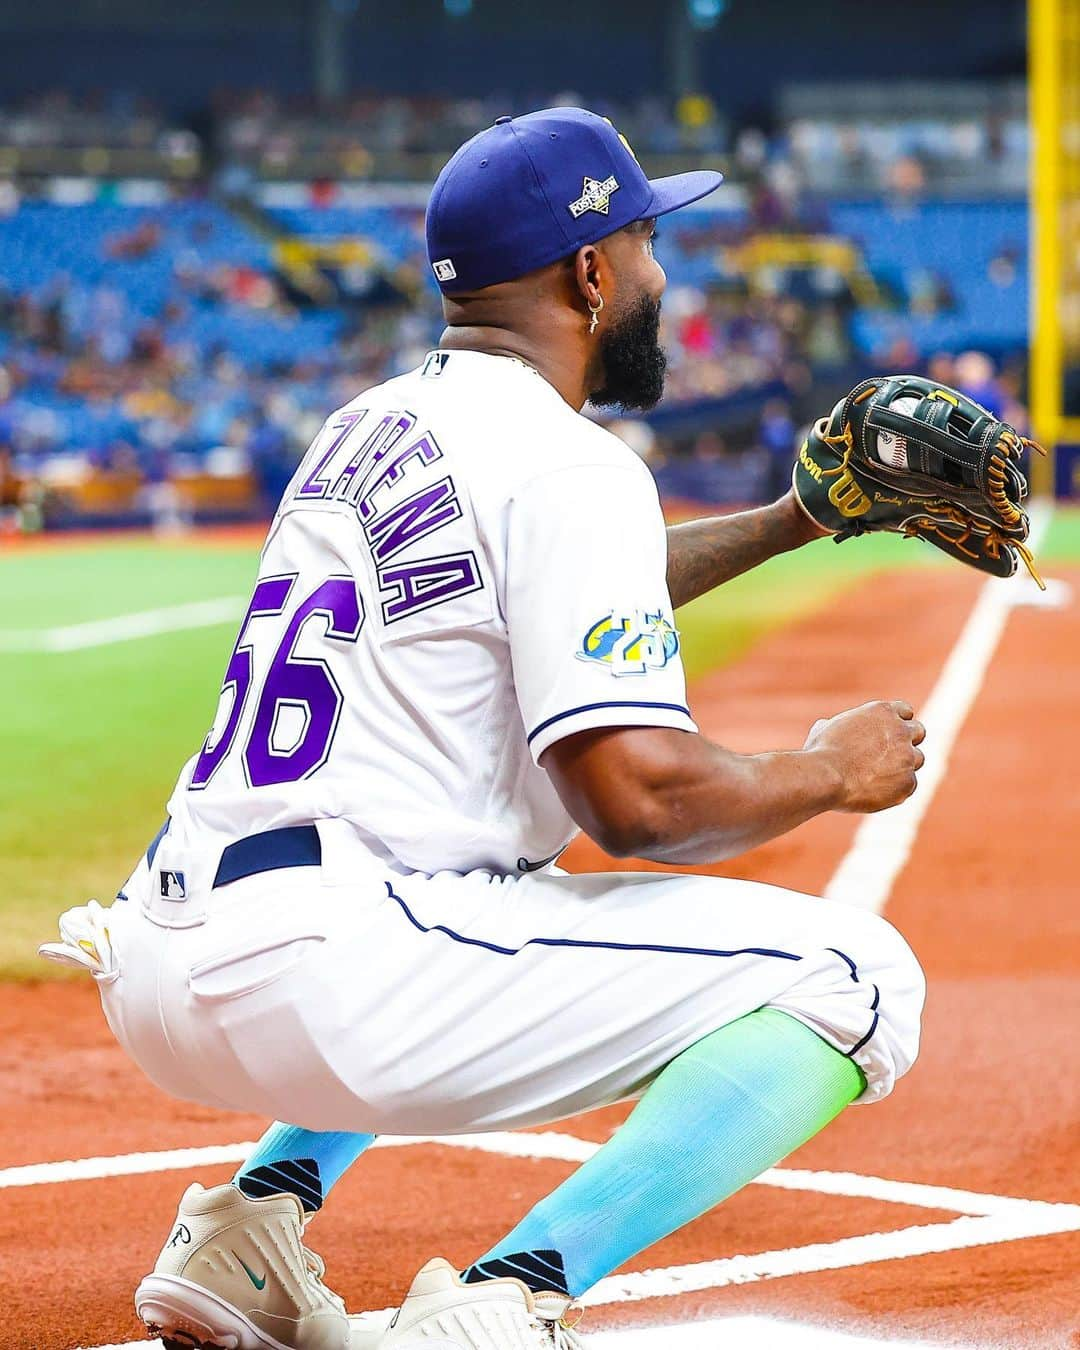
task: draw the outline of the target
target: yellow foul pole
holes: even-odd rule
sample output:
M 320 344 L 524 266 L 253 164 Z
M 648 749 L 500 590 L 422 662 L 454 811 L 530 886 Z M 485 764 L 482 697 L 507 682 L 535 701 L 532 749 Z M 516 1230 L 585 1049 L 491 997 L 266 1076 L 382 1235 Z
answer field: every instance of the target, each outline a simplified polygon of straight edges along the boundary
M 1052 455 L 1062 432 L 1064 360 L 1062 325 L 1062 130 L 1063 126 L 1062 85 L 1063 34 L 1061 9 L 1070 0 L 1029 0 L 1030 250 L 1030 384 L 1033 430 Z M 1051 464 L 1032 466 L 1036 490 L 1048 491 L 1053 481 Z

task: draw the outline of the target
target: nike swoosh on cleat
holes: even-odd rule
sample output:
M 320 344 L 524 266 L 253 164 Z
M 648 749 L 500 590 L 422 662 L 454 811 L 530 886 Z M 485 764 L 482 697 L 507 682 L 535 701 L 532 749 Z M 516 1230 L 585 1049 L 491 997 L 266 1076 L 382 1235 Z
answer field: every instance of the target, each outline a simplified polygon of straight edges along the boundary
M 245 1271 L 255 1288 L 260 1291 L 265 1287 L 267 1280 L 266 1274 L 258 1278 L 249 1265 L 234 1251 L 233 1254 Z

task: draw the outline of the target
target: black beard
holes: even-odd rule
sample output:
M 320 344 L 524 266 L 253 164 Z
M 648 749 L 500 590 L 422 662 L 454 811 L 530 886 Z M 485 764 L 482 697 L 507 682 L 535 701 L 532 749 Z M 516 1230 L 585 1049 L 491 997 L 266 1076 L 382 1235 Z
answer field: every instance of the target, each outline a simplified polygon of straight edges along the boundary
M 590 402 L 597 407 L 620 407 L 627 410 L 649 410 L 656 406 L 663 394 L 667 359 L 659 340 L 661 301 L 643 296 L 603 333 L 599 341 L 598 358 L 603 380 L 601 388 L 590 395 Z

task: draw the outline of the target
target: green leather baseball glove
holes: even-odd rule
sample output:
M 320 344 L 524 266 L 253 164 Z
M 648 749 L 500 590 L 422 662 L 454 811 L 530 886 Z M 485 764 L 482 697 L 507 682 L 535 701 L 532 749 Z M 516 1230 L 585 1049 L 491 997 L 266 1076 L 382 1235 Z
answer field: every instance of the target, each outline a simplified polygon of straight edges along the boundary
M 913 374 L 866 379 L 834 407 L 830 416 L 816 423 L 798 453 L 793 472 L 794 492 L 805 513 L 840 541 L 868 531 L 890 531 L 924 539 L 963 562 L 997 576 L 1012 576 L 1021 559 L 1039 585 L 1043 586 L 1025 542 L 1030 527 L 1023 503 L 1028 490 L 1020 459 L 1027 448 L 1044 454 L 1041 448 L 958 391 Z

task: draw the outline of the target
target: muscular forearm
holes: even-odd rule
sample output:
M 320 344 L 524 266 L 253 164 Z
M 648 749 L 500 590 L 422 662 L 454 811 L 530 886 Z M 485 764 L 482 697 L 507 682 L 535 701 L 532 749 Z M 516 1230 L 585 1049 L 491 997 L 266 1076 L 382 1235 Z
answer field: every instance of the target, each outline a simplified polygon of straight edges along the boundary
M 721 584 L 759 565 L 775 555 L 797 548 L 825 534 L 800 509 L 791 492 L 772 505 L 727 516 L 711 517 L 670 526 L 667 531 L 668 549 L 667 580 L 673 606 L 677 608 Z
M 842 805 L 843 773 L 827 750 L 806 750 L 747 755 L 736 754 L 702 737 L 668 729 L 644 727 L 590 731 L 551 746 L 541 759 L 571 816 L 611 853 L 685 865 L 726 859 L 793 829 L 815 815 Z
M 640 856 L 671 864 L 694 864 L 718 861 L 735 856 L 790 831 L 815 816 L 839 806 L 842 788 L 836 768 L 824 754 L 804 750 L 745 755 L 739 755 L 699 739 L 696 747 L 684 778 L 669 780 L 654 796 L 656 828 L 638 851 Z

